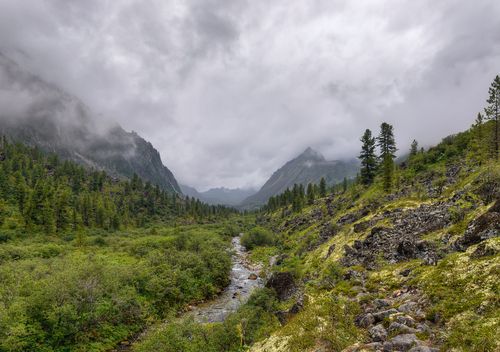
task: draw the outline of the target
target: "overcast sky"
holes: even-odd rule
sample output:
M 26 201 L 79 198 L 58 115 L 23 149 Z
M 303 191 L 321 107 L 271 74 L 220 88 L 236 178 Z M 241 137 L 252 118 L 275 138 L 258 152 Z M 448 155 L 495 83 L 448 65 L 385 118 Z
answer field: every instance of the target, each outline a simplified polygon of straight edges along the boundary
M 100 118 L 118 121 L 125 129 L 136 131 L 159 149 L 163 160 L 181 182 L 203 189 L 215 186 L 237 187 L 260 186 L 274 170 L 308 146 L 317 149 L 330 159 L 355 157 L 359 149 L 359 138 L 366 127 L 377 133 L 382 120 L 394 124 L 399 149 L 405 151 L 414 137 L 424 146 L 434 143 L 444 136 L 467 128 L 485 104 L 487 89 L 494 76 L 500 73 L 500 1 L 402 0 L 337 1 L 331 0 L 201 0 L 197 1 L 153 0 L 0 0 L 0 50 L 38 75 L 82 99 Z

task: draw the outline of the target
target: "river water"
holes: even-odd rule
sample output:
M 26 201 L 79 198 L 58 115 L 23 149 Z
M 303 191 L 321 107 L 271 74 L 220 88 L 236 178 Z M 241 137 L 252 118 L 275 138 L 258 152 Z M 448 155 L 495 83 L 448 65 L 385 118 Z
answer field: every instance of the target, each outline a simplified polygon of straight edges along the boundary
M 248 260 L 244 246 L 241 245 L 241 235 L 232 239 L 233 254 L 232 257 L 232 267 L 230 277 L 231 280 L 229 286 L 215 299 L 200 305 L 195 306 L 187 315 L 193 317 L 196 321 L 201 323 L 222 322 L 231 313 L 236 311 L 240 306 L 246 302 L 254 290 L 264 285 L 263 279 L 258 276 L 261 267 L 252 265 Z
M 264 281 L 258 275 L 261 268 L 251 264 L 248 260 L 248 254 L 240 241 L 242 235 L 232 238 L 232 248 L 233 252 L 232 259 L 232 267 L 230 275 L 230 283 L 221 294 L 214 299 L 202 304 L 194 306 L 191 310 L 181 316 L 193 317 L 196 322 L 203 323 L 222 322 L 231 313 L 235 312 L 242 304 L 246 303 L 254 289 L 264 286 Z M 115 348 L 111 352 L 126 352 L 131 350 L 132 345 L 128 340 Z M 131 340 L 135 342 L 142 339 L 148 332 L 148 329 L 139 334 Z

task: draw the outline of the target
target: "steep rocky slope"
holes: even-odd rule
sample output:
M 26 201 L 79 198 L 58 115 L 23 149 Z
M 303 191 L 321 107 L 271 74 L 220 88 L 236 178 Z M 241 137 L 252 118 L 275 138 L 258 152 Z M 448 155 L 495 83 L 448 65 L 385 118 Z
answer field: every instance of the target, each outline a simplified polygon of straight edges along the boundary
M 438 146 L 420 155 L 396 172 L 393 192 L 385 193 L 377 180 L 370 188 L 355 184 L 345 192 L 332 194 L 296 213 L 286 209 L 266 214 L 259 220 L 277 234 L 278 246 L 272 253 L 279 253 L 274 270 L 281 277 L 288 272 L 288 281 L 273 286 L 279 295 L 285 285 L 287 295 L 280 300 L 280 310 L 275 311 L 283 326 L 249 350 L 256 352 L 295 351 L 412 351 L 497 351 L 500 347 L 500 307 L 498 300 L 500 289 L 498 278 L 500 267 L 500 164 L 493 160 L 479 160 L 473 150 L 473 130 L 448 139 Z
M 350 178 L 356 175 L 358 169 L 358 165 L 356 161 L 342 161 L 338 160 L 334 161 L 328 161 L 318 152 L 308 147 L 303 153 L 288 162 L 275 172 L 256 194 L 249 197 L 243 201 L 242 206 L 250 208 L 264 204 L 272 196 L 278 195 L 295 184 L 302 184 L 305 186 L 309 183 L 318 184 L 323 176 L 329 185 L 341 182 L 345 177 Z
M 117 126 L 102 126 L 82 102 L 53 85 L 46 82 L 24 70 L 0 53 L 0 102 L 4 100 L 11 104 L 1 104 L 11 108 L 0 111 L 0 134 L 21 142 L 38 147 L 47 152 L 54 152 L 64 159 L 68 159 L 93 168 L 102 169 L 116 176 L 123 177 L 132 177 L 134 173 L 146 180 L 158 185 L 168 191 L 180 193 L 180 189 L 171 171 L 163 165 L 158 151 L 148 142 L 135 133 L 130 133 Z M 13 100 L 18 104 L 12 104 Z

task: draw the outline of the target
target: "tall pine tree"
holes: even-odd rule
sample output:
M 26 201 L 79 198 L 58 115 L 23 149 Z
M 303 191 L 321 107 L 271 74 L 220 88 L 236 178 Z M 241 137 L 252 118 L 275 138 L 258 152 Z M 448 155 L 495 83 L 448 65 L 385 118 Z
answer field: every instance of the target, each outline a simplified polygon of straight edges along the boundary
M 488 105 L 485 109 L 486 116 L 488 120 L 494 121 L 493 127 L 491 151 L 492 158 L 498 159 L 499 153 L 499 129 L 500 105 L 500 76 L 497 75 L 493 81 L 490 87 L 488 92 L 489 96 L 487 100 Z
M 415 156 L 418 152 L 418 142 L 414 139 L 411 144 L 410 151 L 410 157 L 411 157 Z
M 320 197 L 325 197 L 326 195 L 326 181 L 324 177 L 322 177 L 319 184 L 319 193 Z
M 366 130 L 361 138 L 362 145 L 361 152 L 359 158 L 361 161 L 361 168 L 360 172 L 361 182 L 366 185 L 368 185 L 372 183 L 375 176 L 377 165 L 377 161 L 375 153 L 375 139 L 372 135 L 372 133 L 368 128 Z
M 396 149 L 395 141 L 393 131 L 393 126 L 385 122 L 381 124 L 381 128 L 380 133 L 377 139 L 377 143 L 379 147 L 380 151 L 380 156 L 379 156 L 381 163 L 383 179 L 383 186 L 385 191 L 388 192 L 391 190 L 392 186 L 394 170 L 394 161 Z

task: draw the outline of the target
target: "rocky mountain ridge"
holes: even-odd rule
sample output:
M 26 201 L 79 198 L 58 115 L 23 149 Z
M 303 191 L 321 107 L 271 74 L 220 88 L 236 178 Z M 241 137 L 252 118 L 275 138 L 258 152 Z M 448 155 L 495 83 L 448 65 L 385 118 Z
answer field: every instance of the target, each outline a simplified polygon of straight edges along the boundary
M 231 206 L 238 206 L 243 200 L 252 195 L 257 191 L 250 189 L 231 189 L 223 187 L 216 188 L 212 188 L 206 191 L 201 192 L 192 187 L 186 185 L 180 184 L 180 187 L 183 194 L 187 196 L 193 197 L 209 204 L 213 204 L 214 205 L 219 204 Z
M 134 132 L 127 132 L 118 125 L 97 128 L 95 116 L 80 100 L 21 68 L 14 62 L 0 54 L 0 99 L 19 101 L 19 105 L 14 108 L 0 111 L 0 134 L 29 145 L 38 147 L 47 152 L 55 153 L 63 159 L 71 160 L 92 168 L 104 170 L 117 177 L 131 177 L 135 174 L 167 191 L 181 193 L 180 187 L 171 171 L 163 165 L 159 152 L 148 142 Z
M 247 198 L 242 202 L 242 206 L 248 208 L 253 208 L 264 204 L 272 196 L 278 195 L 295 184 L 300 184 L 307 186 L 308 183 L 318 184 L 323 176 L 328 185 L 339 183 L 345 178 L 351 178 L 355 176 L 359 169 L 357 160 L 352 160 L 344 161 L 340 160 L 328 161 L 321 153 L 309 147 L 295 158 L 289 161 L 276 171 L 271 176 L 257 193 Z

